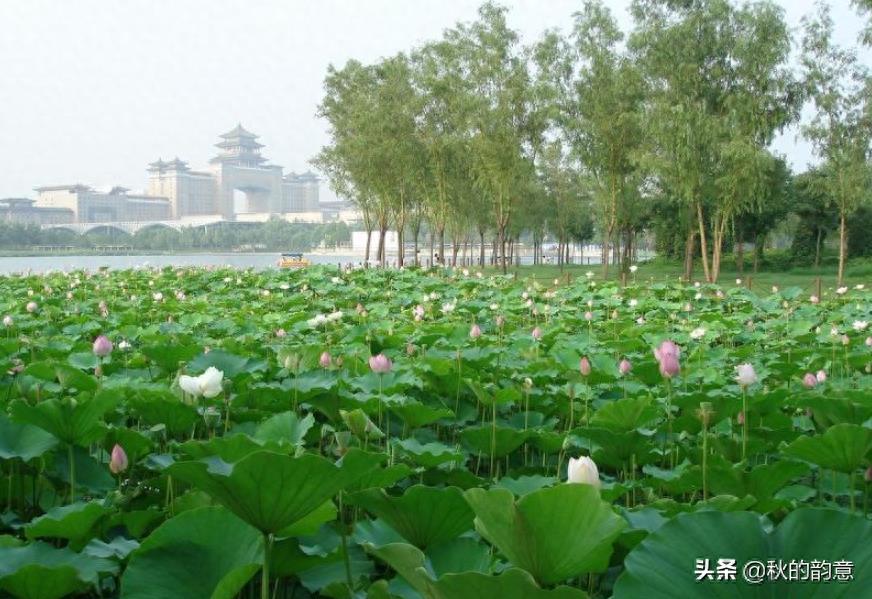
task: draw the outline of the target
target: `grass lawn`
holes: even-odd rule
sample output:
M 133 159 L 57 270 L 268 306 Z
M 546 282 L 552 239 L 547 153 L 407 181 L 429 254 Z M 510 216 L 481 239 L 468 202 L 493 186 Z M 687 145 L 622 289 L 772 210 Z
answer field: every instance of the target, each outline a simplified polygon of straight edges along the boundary
M 773 286 L 785 287 L 798 286 L 810 293 L 815 292 L 818 276 L 821 281 L 822 292 L 835 289 L 837 282 L 837 270 L 835 266 L 818 267 L 798 267 L 785 271 L 760 270 L 756 273 L 746 268 L 743 274 L 738 273 L 732 260 L 727 259 L 723 264 L 719 281 L 723 285 L 736 285 L 736 279 L 741 277 L 745 286 L 750 282 L 751 288 L 760 293 L 769 292 Z M 540 281 L 569 276 L 570 278 L 583 277 L 589 271 L 594 273 L 594 281 L 603 279 L 600 265 L 576 265 L 561 267 L 555 265 L 515 266 L 509 272 L 516 273 L 518 277 L 530 277 Z M 683 276 L 683 263 L 655 260 L 640 264 L 635 276 L 637 282 L 649 282 L 653 283 L 674 280 Z M 849 286 L 872 283 L 872 271 L 866 262 L 849 263 L 846 272 L 845 284 Z M 694 274 L 694 281 L 705 281 L 701 265 L 697 260 L 697 267 Z M 616 279 L 621 275 L 615 268 L 610 268 L 610 279 Z

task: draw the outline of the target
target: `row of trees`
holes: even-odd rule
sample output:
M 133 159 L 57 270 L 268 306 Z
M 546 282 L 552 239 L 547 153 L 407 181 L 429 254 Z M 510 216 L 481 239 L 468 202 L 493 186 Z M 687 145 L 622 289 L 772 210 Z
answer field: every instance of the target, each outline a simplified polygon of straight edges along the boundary
M 205 227 L 187 227 L 180 230 L 159 226 L 142 229 L 132 236 L 114 228 L 103 228 L 81 236 L 67 229 L 51 229 L 43 230 L 39 226 L 15 223 L 0 223 L 0 248 L 15 250 L 29 249 L 35 246 L 71 246 L 77 248 L 92 248 L 96 246 L 129 246 L 133 249 L 163 251 L 198 250 L 263 249 L 278 251 L 308 251 L 321 245 L 332 248 L 349 245 L 351 238 L 351 231 L 345 223 L 310 224 L 292 223 L 279 219 L 274 219 L 265 223 L 251 224 L 224 224 Z
M 801 129 L 821 160 L 816 180 L 839 222 L 841 279 L 847 250 L 847 218 L 869 198 L 872 127 L 872 83 L 853 51 L 833 44 L 833 24 L 825 4 L 804 22 L 799 70 L 791 67 L 792 38 L 781 9 L 769 0 L 740 4 L 724 0 L 632 0 L 633 30 L 625 35 L 608 9 L 597 0 L 588 0 L 574 17 L 570 32 L 548 31 L 536 42 L 526 46 L 506 23 L 506 8 L 484 3 L 475 22 L 457 24 L 437 40 L 367 66 L 353 59 L 340 68 L 329 67 L 319 114 L 329 122 L 330 142 L 314 160 L 336 192 L 359 205 L 367 231 L 396 228 L 401 237 L 399 261 L 404 262 L 402 236 L 410 235 L 416 248 L 423 229 L 430 232 L 444 258 L 447 234 L 455 247 L 471 237 L 480 242 L 482 264 L 486 239 L 493 242 L 494 254 L 505 269 L 508 246 L 526 232 L 537 246 L 548 233 L 561 245 L 590 238 L 594 226 L 603 246 L 602 263 L 605 276 L 613 259 L 627 269 L 637 238 L 645 231 L 657 231 L 659 241 L 681 247 L 688 278 L 698 258 L 707 281 L 717 281 L 725 247 L 759 240 L 777 223 L 769 207 L 781 203 L 792 176 L 783 159 L 769 149 L 776 134 L 798 120 L 804 106 L 812 113 Z M 375 258 L 385 260 L 380 242 Z

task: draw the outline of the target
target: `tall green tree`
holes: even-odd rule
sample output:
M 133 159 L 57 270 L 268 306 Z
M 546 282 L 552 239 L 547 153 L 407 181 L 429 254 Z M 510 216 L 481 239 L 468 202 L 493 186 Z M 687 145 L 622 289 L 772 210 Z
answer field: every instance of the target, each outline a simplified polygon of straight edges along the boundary
M 871 197 L 872 179 L 869 161 L 872 138 L 872 107 L 869 100 L 872 95 L 872 81 L 866 68 L 859 63 L 854 52 L 840 47 L 833 42 L 833 23 L 827 5 L 820 5 L 817 15 L 804 21 L 803 51 L 802 62 L 815 113 L 810 123 L 803 127 L 804 134 L 814 145 L 815 151 L 823 161 L 820 171 L 828 193 L 837 206 L 839 217 L 839 255 L 838 282 L 842 285 L 847 257 L 847 218 Z

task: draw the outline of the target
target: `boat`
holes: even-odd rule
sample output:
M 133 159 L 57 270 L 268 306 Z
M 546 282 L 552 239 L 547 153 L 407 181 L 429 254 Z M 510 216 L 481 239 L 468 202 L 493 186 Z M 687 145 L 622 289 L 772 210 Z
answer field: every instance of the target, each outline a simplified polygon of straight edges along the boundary
M 300 268 L 304 268 L 310 265 L 310 261 L 304 257 L 302 253 L 282 253 L 277 265 L 281 268 L 290 268 L 295 269 Z

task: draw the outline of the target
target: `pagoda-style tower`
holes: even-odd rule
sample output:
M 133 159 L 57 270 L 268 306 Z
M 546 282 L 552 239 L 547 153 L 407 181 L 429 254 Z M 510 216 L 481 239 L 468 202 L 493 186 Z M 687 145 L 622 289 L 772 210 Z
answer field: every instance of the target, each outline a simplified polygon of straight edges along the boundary
M 229 219 L 234 219 L 236 213 L 282 213 L 282 167 L 266 164 L 267 160 L 260 153 L 262 146 L 257 140 L 258 136 L 248 131 L 238 124 L 234 129 L 220 136 L 221 140 L 216 146 L 222 151 L 210 161 L 211 169 L 215 174 L 217 184 L 216 211 Z
M 264 146 L 256 141 L 258 136 L 244 129 L 240 123 L 234 129 L 220 136 L 222 141 L 214 145 L 223 151 L 209 162 L 216 165 L 217 163 L 250 168 L 259 168 L 267 160 L 260 155 L 260 149 Z

